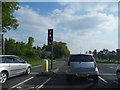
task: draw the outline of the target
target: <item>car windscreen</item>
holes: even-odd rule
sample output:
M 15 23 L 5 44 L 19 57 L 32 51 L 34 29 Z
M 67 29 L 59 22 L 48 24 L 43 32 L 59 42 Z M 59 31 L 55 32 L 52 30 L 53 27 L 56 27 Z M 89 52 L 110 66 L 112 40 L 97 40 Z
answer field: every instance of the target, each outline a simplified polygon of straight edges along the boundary
M 90 55 L 72 55 L 71 54 L 70 61 L 75 62 L 87 62 L 94 61 L 93 57 Z

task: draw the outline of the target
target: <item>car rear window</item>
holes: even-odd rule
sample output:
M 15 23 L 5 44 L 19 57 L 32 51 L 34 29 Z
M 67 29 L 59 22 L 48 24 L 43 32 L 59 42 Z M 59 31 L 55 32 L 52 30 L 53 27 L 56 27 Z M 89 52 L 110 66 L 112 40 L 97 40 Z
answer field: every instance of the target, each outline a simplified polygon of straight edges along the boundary
M 90 55 L 71 55 L 70 60 L 70 61 L 75 62 L 85 62 L 94 61 L 93 57 Z

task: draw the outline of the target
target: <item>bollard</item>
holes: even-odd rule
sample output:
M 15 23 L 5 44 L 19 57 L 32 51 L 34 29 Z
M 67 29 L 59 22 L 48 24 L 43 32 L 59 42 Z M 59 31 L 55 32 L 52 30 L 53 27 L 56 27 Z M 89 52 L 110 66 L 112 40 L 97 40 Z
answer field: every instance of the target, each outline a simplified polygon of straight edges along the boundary
M 44 59 L 46 60 L 43 60 L 42 71 L 43 72 L 48 72 L 48 60 Z

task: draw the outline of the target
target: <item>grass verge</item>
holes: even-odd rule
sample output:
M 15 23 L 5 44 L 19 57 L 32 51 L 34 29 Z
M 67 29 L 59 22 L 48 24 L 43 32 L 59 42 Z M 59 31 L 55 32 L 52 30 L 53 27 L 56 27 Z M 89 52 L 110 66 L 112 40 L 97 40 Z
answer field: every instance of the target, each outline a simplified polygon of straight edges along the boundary
M 22 58 L 26 61 L 33 66 L 41 65 L 44 59 L 38 57 L 30 58 L 23 56 L 19 56 Z M 48 64 L 49 63 L 52 61 L 50 59 L 46 59 L 48 60 Z
M 120 63 L 120 61 L 111 60 L 99 59 L 101 60 L 96 60 L 96 62 L 101 63 Z

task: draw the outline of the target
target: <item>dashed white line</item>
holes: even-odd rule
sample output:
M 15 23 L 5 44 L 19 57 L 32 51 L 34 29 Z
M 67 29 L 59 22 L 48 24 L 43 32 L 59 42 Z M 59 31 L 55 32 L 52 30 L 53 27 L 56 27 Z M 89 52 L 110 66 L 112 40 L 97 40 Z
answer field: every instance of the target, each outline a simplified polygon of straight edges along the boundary
M 36 89 L 38 90 L 44 86 L 51 78 L 48 79 L 41 85 Z
M 35 77 L 31 77 L 27 79 L 22 82 L 19 83 L 15 85 L 9 89 L 7 90 L 10 90 L 17 87 L 22 84 L 34 78 Z
M 106 80 L 99 76 L 99 80 L 100 78 L 103 82 L 108 83 Z

